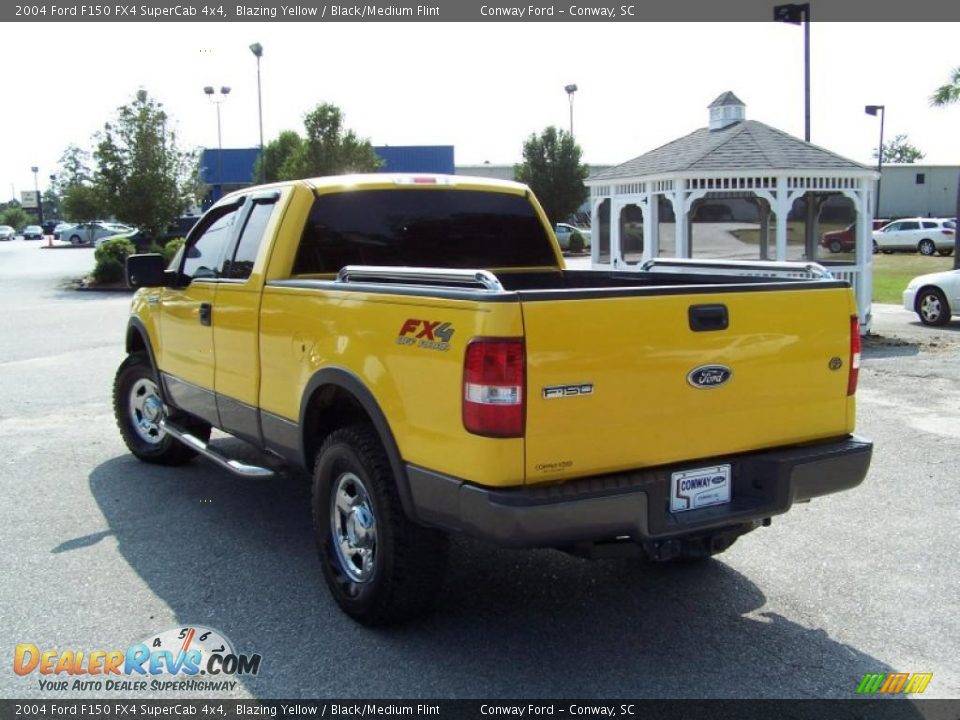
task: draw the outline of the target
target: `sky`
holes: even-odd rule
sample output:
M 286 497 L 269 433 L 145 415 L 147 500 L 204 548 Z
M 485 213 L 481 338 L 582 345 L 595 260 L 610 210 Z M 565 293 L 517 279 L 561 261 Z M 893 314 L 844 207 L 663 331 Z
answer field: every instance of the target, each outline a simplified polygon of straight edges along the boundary
M 706 105 L 729 89 L 747 103 L 746 115 L 803 138 L 803 34 L 800 27 L 775 23 L 490 23 L 16 23 L 4 34 L 6 109 L 0 122 L 0 200 L 34 188 L 31 166 L 37 166 L 42 191 L 69 143 L 91 149 L 93 134 L 142 87 L 165 105 L 184 147 L 217 147 L 216 109 L 203 92 L 204 85 L 232 88 L 221 108 L 223 147 L 255 147 L 259 143 L 256 60 L 247 46 L 260 41 L 265 143 L 285 129 L 302 130 L 302 115 L 321 102 L 333 102 L 344 111 L 347 126 L 376 145 L 454 145 L 456 164 L 519 163 L 524 138 L 550 125 L 569 128 L 569 102 L 563 86 L 575 82 L 574 131 L 588 164 L 619 164 L 708 124 Z M 959 24 L 812 23 L 811 28 L 811 142 L 871 166 L 880 133 L 879 120 L 864 113 L 865 104 L 886 105 L 885 140 L 903 132 L 925 153 L 924 164 L 960 164 L 960 107 L 930 108 L 929 97 L 960 63 L 955 47 Z

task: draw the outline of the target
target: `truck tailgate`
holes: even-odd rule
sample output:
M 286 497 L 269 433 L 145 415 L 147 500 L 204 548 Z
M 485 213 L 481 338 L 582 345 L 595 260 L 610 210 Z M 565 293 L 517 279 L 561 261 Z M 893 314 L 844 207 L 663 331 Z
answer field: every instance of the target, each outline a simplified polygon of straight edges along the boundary
M 694 460 L 845 435 L 854 429 L 854 403 L 847 393 L 851 346 L 851 316 L 856 311 L 851 290 L 835 287 L 785 289 L 781 286 L 702 293 L 624 294 L 541 300 L 533 293 L 523 293 L 522 304 L 527 360 L 526 478 L 532 483 Z M 728 327 L 717 330 L 725 311 Z

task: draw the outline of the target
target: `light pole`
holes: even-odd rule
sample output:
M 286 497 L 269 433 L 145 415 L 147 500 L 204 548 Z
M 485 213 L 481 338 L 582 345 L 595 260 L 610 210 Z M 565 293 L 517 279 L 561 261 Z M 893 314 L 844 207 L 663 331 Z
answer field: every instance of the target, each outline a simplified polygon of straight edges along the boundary
M 568 84 L 564 88 L 568 95 L 570 108 L 570 134 L 573 138 L 573 115 L 574 93 L 578 90 L 578 86 L 575 84 Z
M 35 165 L 30 168 L 34 175 L 35 185 L 35 197 L 37 204 L 38 223 L 42 229 L 43 221 L 42 200 L 39 192 L 38 181 L 38 176 L 37 176 L 39 168 Z
M 790 4 L 774 6 L 774 21 L 798 25 L 803 23 L 804 27 L 804 86 L 805 108 L 805 134 L 804 138 L 808 143 L 810 139 L 810 14 L 810 3 Z
M 880 115 L 880 137 L 877 156 L 878 160 L 877 168 L 878 174 L 882 174 L 883 150 L 883 137 L 885 113 L 885 105 L 868 105 L 864 107 L 867 115 L 875 116 Z M 875 203 L 875 217 L 880 217 L 879 209 L 881 178 L 877 178 L 877 195 Z
M 231 89 L 227 86 L 221 86 L 219 93 L 219 100 L 215 95 L 215 89 L 211 86 L 207 86 L 203 89 L 208 99 L 216 105 L 217 117 L 218 143 L 217 170 L 217 183 L 214 187 L 219 189 L 219 196 L 223 195 L 222 163 L 222 144 L 221 121 L 220 106 L 225 100 Z M 214 191 L 212 199 L 215 201 L 219 198 Z
M 260 184 L 265 183 L 265 165 L 263 155 L 264 148 L 263 137 L 262 103 L 261 84 L 260 63 L 263 53 L 263 49 L 261 44 L 257 42 L 250 45 L 249 48 L 256 58 L 257 64 L 257 82 L 259 123 L 260 171 Z

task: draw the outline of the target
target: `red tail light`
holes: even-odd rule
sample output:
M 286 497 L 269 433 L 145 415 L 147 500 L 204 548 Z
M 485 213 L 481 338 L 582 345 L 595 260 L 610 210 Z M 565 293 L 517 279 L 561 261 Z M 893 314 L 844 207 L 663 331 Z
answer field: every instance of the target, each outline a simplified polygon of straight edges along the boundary
M 941 229 L 942 234 L 949 236 L 950 236 L 954 235 L 954 231 L 949 229 Z
M 853 315 L 850 321 L 850 356 L 847 395 L 850 396 L 855 394 L 857 388 L 861 357 L 861 341 L 860 328 L 858 316 Z
M 525 348 L 522 340 L 482 339 L 472 340 L 466 349 L 463 379 L 463 424 L 468 432 L 489 437 L 522 437 L 524 433 L 525 401 Z

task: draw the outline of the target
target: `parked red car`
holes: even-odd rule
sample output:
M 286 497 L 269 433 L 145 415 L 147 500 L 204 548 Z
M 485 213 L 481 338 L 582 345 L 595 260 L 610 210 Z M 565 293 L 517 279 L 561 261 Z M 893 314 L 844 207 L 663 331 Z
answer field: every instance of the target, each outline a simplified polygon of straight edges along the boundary
M 843 229 L 824 233 L 821 238 L 820 242 L 820 246 L 829 250 L 833 253 L 850 252 L 854 252 L 856 241 L 856 223 L 852 223 Z M 884 226 L 891 221 L 888 219 L 874 219 L 872 229 L 876 230 Z

